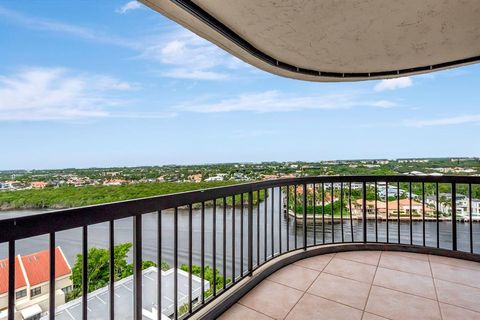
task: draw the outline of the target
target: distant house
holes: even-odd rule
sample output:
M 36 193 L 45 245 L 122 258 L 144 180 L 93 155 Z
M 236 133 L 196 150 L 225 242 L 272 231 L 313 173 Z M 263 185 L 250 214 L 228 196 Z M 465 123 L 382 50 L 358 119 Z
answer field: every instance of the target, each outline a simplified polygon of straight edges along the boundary
M 48 183 L 47 182 L 37 181 L 35 182 L 31 182 L 30 186 L 34 189 L 43 189 L 47 187 L 48 185 Z
M 103 182 L 103 185 L 110 186 L 118 186 L 120 185 L 125 184 L 129 181 L 122 179 L 110 179 L 112 180 L 107 180 Z
M 223 181 L 227 175 L 228 174 L 221 173 L 219 174 L 214 175 L 216 176 L 212 176 L 210 177 L 205 179 L 205 181 L 209 182 L 212 181 Z
M 32 320 L 39 319 L 42 313 L 48 310 L 49 298 L 49 249 L 35 253 L 23 256 L 17 255 L 15 263 L 15 319 L 19 319 Z M 72 282 L 70 278 L 72 273 L 71 268 L 60 247 L 57 247 L 55 251 L 55 302 L 56 306 L 60 305 L 65 303 L 65 294 L 72 290 Z M 0 260 L 0 320 L 6 319 L 8 312 L 8 259 Z
M 399 193 L 401 197 L 403 194 L 404 196 L 407 192 L 405 190 L 401 189 L 397 189 L 397 187 L 393 186 L 388 186 L 388 197 L 397 197 Z M 378 189 L 377 193 L 380 198 L 385 198 L 387 195 L 387 188 L 384 186 L 380 186 L 382 187 L 378 187 Z
M 264 180 L 273 180 L 278 178 L 278 176 L 276 175 L 263 174 L 265 175 L 261 175 L 263 181 Z
M 200 173 L 197 174 L 189 175 L 188 178 L 189 181 L 193 182 L 198 183 L 202 181 L 203 175 Z
M 423 204 L 413 200 L 410 204 L 410 199 L 400 199 L 399 201 L 395 200 L 388 202 L 388 208 L 389 216 L 394 216 L 400 213 L 400 215 L 409 215 L 411 210 L 412 215 L 422 215 L 423 209 Z M 352 212 L 357 215 L 362 214 L 363 210 L 363 200 L 358 198 L 352 205 Z M 376 206 L 376 210 L 378 215 L 385 216 L 387 209 L 387 202 L 377 200 Z M 366 202 L 367 208 L 367 214 L 371 215 L 375 214 L 375 200 L 369 200 Z M 426 204 L 425 207 L 425 215 L 431 215 L 435 211 Z

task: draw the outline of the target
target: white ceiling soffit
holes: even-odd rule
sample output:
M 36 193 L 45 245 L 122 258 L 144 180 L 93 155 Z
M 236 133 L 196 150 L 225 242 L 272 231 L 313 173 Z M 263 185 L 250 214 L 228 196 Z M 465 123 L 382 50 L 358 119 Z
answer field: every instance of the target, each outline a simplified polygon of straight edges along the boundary
M 297 79 L 313 81 L 348 81 L 391 78 L 434 71 L 480 62 L 480 0 L 192 0 L 139 0 L 145 4 L 248 63 L 273 74 Z

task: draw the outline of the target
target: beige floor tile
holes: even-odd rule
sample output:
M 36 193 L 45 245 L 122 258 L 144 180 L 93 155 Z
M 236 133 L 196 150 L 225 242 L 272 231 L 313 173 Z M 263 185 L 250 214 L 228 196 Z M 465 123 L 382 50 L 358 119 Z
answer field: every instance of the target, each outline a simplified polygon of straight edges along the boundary
M 283 319 L 298 301 L 304 292 L 267 280 L 265 280 L 258 285 L 239 301 L 239 303 L 254 310 L 256 310 L 273 318 L 278 319 Z
M 360 320 L 362 317 L 362 311 L 328 300 L 306 293 L 285 319 L 292 320 L 329 320 L 333 319 L 338 320 Z
M 475 312 L 459 307 L 447 304 L 441 303 L 440 302 L 440 307 L 442 314 L 443 320 L 459 320 L 457 319 L 466 320 L 479 320 L 480 318 L 480 313 Z
M 237 304 L 234 305 L 218 318 L 220 320 L 244 320 L 248 319 L 265 320 L 271 320 L 272 318 L 237 303 Z
M 436 294 L 433 280 L 431 277 L 413 274 L 395 270 L 378 267 L 373 284 L 379 286 L 412 294 L 432 299 L 436 299 Z
M 324 272 L 339 276 L 345 277 L 351 279 L 356 280 L 367 283 L 371 283 L 373 280 L 376 268 L 375 266 L 370 265 L 353 261 L 341 259 L 336 257 L 334 257 L 324 270 Z
M 438 263 L 443 264 L 465 268 L 480 271 L 480 263 L 477 262 L 460 259 L 456 259 L 452 258 L 439 256 L 435 255 L 429 255 L 430 262 Z
M 372 314 L 367 312 L 364 312 L 362 319 L 363 320 L 388 320 L 387 318 L 381 317 L 377 315 Z
M 289 265 L 285 267 L 275 272 L 275 273 L 268 277 L 269 280 L 277 282 L 294 288 L 299 290 L 306 291 L 320 273 L 321 272 L 295 265 Z
M 480 289 L 466 286 L 442 280 L 435 279 L 435 282 L 438 298 L 439 301 L 476 311 L 480 313 Z
M 479 288 L 480 288 L 480 271 L 469 269 L 464 268 L 457 266 L 442 264 L 431 262 L 431 266 L 434 278 L 458 283 Z
M 414 319 L 420 319 L 424 320 L 431 319 L 441 319 L 440 312 L 437 301 L 432 300 L 376 286 L 372 286 L 372 287 L 365 311 L 380 315 L 393 320 Z
M 430 266 L 428 261 L 424 261 L 408 257 L 394 253 L 389 253 L 383 252 L 378 266 L 392 269 L 422 275 L 431 276 Z
M 354 280 L 348 279 L 325 273 L 322 273 L 315 281 L 308 291 L 309 293 L 354 307 L 363 310 L 367 300 L 370 288 L 370 284 L 368 284 Z
M 343 252 L 337 253 L 336 257 L 348 260 L 374 265 L 378 265 L 378 262 L 380 258 L 381 252 L 379 251 L 349 251 L 347 252 Z
M 429 256 L 426 254 L 422 254 L 410 252 L 398 251 L 385 251 L 381 254 L 394 255 L 401 256 L 414 259 L 425 261 L 429 262 Z
M 321 255 L 297 261 L 293 264 L 320 271 L 322 271 L 325 267 L 335 255 L 336 254 L 324 254 L 326 255 Z

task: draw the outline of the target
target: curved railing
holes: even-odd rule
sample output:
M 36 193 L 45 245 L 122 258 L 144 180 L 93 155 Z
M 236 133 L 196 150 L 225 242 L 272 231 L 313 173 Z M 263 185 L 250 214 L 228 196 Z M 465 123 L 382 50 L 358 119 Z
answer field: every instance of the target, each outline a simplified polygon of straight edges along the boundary
M 31 216 L 0 220 L 0 243 L 8 243 L 8 310 L 15 310 L 15 258 L 17 242 L 47 234 L 50 252 L 49 311 L 55 310 L 55 246 L 62 243 L 63 231 L 75 229 L 81 230 L 79 255 L 88 256 L 89 240 L 97 235 L 89 229 L 100 224 L 105 226 L 104 244 L 109 250 L 110 275 L 114 275 L 114 246 L 125 228 L 125 221 L 133 221 L 129 228 L 133 245 L 133 318 L 141 320 L 145 294 L 156 296 L 153 304 L 147 307 L 153 310 L 171 310 L 173 319 L 187 318 L 199 312 L 205 317 L 213 317 L 233 303 L 253 285 L 244 285 L 256 273 L 270 266 L 255 282 L 289 261 L 327 250 L 349 250 L 378 247 L 426 252 L 479 261 L 480 240 L 474 237 L 480 227 L 480 206 L 474 197 L 480 197 L 480 177 L 454 176 L 320 176 L 264 181 L 65 210 L 49 212 Z M 142 292 L 142 260 L 154 260 L 159 267 L 164 260 L 173 266 L 172 288 L 162 283 L 163 277 L 157 276 L 155 292 Z M 179 299 L 180 288 L 178 282 L 180 265 L 189 272 L 184 299 Z M 88 319 L 88 286 L 82 285 L 82 319 Z M 108 290 L 109 319 L 115 319 L 115 290 Z M 88 284 L 88 259 L 82 259 L 82 282 Z M 172 301 L 168 308 L 162 298 L 169 295 Z M 193 278 L 200 279 L 198 289 L 193 286 Z M 114 288 L 114 277 L 110 276 L 109 287 Z M 209 277 L 213 268 L 220 277 Z M 217 310 L 206 305 L 216 305 L 223 300 Z M 342 249 L 332 249 L 332 245 L 343 245 Z M 55 317 L 55 312 L 48 312 L 50 320 Z M 14 319 L 14 312 L 9 312 L 8 319 Z M 161 312 L 150 312 L 160 319 Z M 293 258 L 295 252 L 305 253 Z M 237 291 L 237 295 L 223 294 Z

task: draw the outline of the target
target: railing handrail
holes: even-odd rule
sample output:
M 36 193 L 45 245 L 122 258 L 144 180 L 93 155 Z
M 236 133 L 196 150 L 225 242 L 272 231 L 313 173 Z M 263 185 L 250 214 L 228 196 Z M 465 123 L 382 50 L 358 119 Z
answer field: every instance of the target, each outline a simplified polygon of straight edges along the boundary
M 115 202 L 103 204 L 51 211 L 33 215 L 0 220 L 0 243 L 6 242 L 10 240 L 18 240 L 35 236 L 72 229 L 94 224 L 131 217 L 142 214 L 184 206 L 189 204 L 205 202 L 224 197 L 276 187 L 317 183 L 344 183 L 413 182 L 459 184 L 480 184 L 480 176 L 459 176 L 451 175 L 437 176 L 383 175 L 351 175 L 345 176 L 331 175 L 329 176 L 316 176 L 278 179 L 244 183 L 232 185 L 163 195 Z
M 168 209 L 173 209 L 173 229 L 174 319 L 187 318 L 194 314 L 267 263 L 285 254 L 301 249 L 307 253 L 308 249 L 331 244 L 380 244 L 391 245 L 395 243 L 398 249 L 405 248 L 480 261 L 480 256 L 474 248 L 473 233 L 472 186 L 480 186 L 480 176 L 455 176 L 359 175 L 355 176 L 320 176 L 289 178 L 246 183 L 83 207 L 53 211 L 22 217 L 0 220 L 0 243 L 8 242 L 8 311 L 8 320 L 14 320 L 15 298 L 15 248 L 17 240 L 43 235 L 49 235 L 49 320 L 55 320 L 55 249 L 57 232 L 73 229 L 82 229 L 82 319 L 88 319 L 88 226 L 100 223 L 108 223 L 109 285 L 113 289 L 115 278 L 114 271 L 115 221 L 126 218 L 132 218 L 134 319 L 142 319 L 142 214 L 156 212 L 157 222 L 157 266 L 162 264 L 163 213 Z M 200 303 L 192 302 L 192 288 L 190 271 L 188 314 L 181 316 L 178 297 L 179 239 L 179 208 L 188 207 L 188 269 L 193 270 L 193 229 L 192 209 L 195 204 L 200 204 L 200 276 L 202 280 Z M 468 215 L 470 251 L 466 250 L 463 243 L 457 248 L 457 190 L 465 188 L 460 185 L 466 185 L 469 199 Z M 440 184 L 448 185 L 450 207 L 445 213 L 451 213 L 451 249 L 441 249 L 439 215 L 444 214 L 445 208 L 439 209 Z M 436 246 L 426 242 L 426 184 L 434 184 L 435 190 Z M 421 183 L 421 209 L 422 246 L 417 245 L 412 230 L 412 183 Z M 208 295 L 204 289 L 205 271 L 208 264 L 216 271 L 219 262 L 224 269 L 219 273 L 227 277 L 227 256 L 231 256 L 231 285 L 224 279 L 221 284 L 222 288 L 217 288 L 215 276 L 213 280 L 213 291 Z M 401 190 L 407 182 L 410 201 L 409 222 L 409 245 L 402 241 L 400 208 Z M 385 241 L 378 239 L 378 198 L 385 198 L 386 212 L 380 219 L 385 219 Z M 375 196 L 374 242 L 368 223 L 367 197 L 372 197 L 372 188 Z M 340 202 L 340 223 L 341 241 L 336 240 L 335 221 L 335 196 L 339 194 Z M 236 274 L 236 223 L 237 218 L 240 225 L 240 274 Z M 388 208 L 390 194 L 389 187 L 396 188 L 395 194 L 397 205 L 396 218 L 391 215 Z M 212 223 L 212 230 L 206 238 L 205 204 L 213 204 L 208 223 Z M 157 304 L 162 311 L 162 277 L 157 276 Z M 231 221 L 231 243 L 230 254 L 227 250 L 227 210 Z M 109 314 L 111 319 L 115 318 L 114 291 L 110 290 Z M 217 239 L 222 241 L 223 260 L 217 261 Z M 344 212 L 347 216 L 350 236 L 344 239 Z M 309 230 L 307 222 L 309 211 L 313 211 L 313 230 Z M 361 199 L 361 208 L 352 209 L 352 201 L 354 197 Z M 322 242 L 317 242 L 317 223 L 321 221 Z M 325 192 L 330 193 L 330 210 L 326 211 Z M 221 217 L 221 234 L 217 234 L 217 214 Z M 390 219 L 396 220 L 397 230 L 389 230 Z M 278 229 L 278 243 L 275 251 L 275 223 Z M 248 244 L 244 245 L 245 217 Z M 321 190 L 321 207 L 315 194 Z M 204 318 L 218 317 L 221 307 L 212 315 Z M 286 239 L 286 249 L 282 249 L 282 239 Z M 379 188 L 385 187 L 385 194 L 379 194 Z M 224 210 L 217 210 L 216 204 L 221 204 Z M 354 228 L 353 215 L 359 221 Z M 269 237 L 271 248 L 269 255 L 267 246 Z M 325 223 L 331 224 L 330 231 L 326 230 Z M 209 242 L 213 250 L 204 249 Z M 300 229 L 297 219 L 303 219 Z M 348 208 L 344 206 L 346 196 L 348 201 Z M 268 215 L 270 201 L 270 230 Z M 313 243 L 307 239 L 313 234 Z M 330 233 L 329 239 L 324 238 L 326 233 Z M 281 232 L 285 225 L 285 237 Z M 205 260 L 208 253 L 211 262 Z M 261 205 L 262 193 L 265 201 Z M 262 245 L 264 253 L 259 252 Z M 275 213 L 279 219 L 275 222 Z M 249 265 L 244 269 L 245 261 Z M 233 300 L 225 303 L 231 305 Z M 312 197 L 307 196 L 312 191 Z M 260 226 L 263 221 L 262 232 Z

